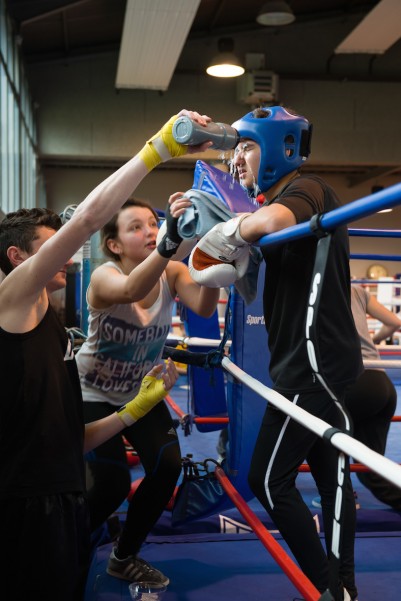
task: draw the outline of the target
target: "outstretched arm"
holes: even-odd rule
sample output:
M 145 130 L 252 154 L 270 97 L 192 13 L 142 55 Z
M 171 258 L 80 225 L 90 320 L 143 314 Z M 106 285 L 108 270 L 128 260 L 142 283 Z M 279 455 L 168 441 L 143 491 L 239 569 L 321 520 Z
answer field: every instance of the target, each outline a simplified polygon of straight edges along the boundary
M 168 270 L 169 282 L 173 272 L 174 280 L 174 287 L 179 298 L 182 303 L 198 315 L 206 318 L 211 317 L 216 309 L 220 293 L 220 288 L 203 286 L 197 283 L 193 280 L 187 267 L 181 263 L 170 263 Z
M 114 268 L 102 265 L 93 272 L 89 292 L 90 303 L 97 308 L 107 307 L 116 304 L 122 304 L 141 301 L 149 293 L 159 280 L 169 262 L 170 258 L 160 254 L 160 243 L 153 252 L 127 275 L 121 273 Z M 179 217 L 191 203 L 184 197 L 184 192 L 177 192 L 169 197 L 169 206 L 173 207 L 170 216 L 173 221 L 177 222 Z
M 367 311 L 370 316 L 378 320 L 383 324 L 379 331 L 372 337 L 375 344 L 379 343 L 387 338 L 391 337 L 394 332 L 400 329 L 401 325 L 401 321 L 396 314 L 387 309 L 385 306 L 378 302 L 374 296 L 370 296 L 367 306 Z
M 126 427 L 131 425 L 147 413 L 164 398 L 175 383 L 178 377 L 178 373 L 175 365 L 171 359 L 168 359 L 165 371 L 162 374 L 163 365 L 157 365 L 145 376 L 142 382 L 140 390 L 137 396 L 118 411 L 111 415 L 91 423 L 86 424 L 85 429 L 84 452 L 88 452 L 121 431 Z
M 46 285 L 93 233 L 101 228 L 117 211 L 150 170 L 162 162 L 182 154 L 205 150 L 211 144 L 207 142 L 197 147 L 187 147 L 176 143 L 172 135 L 172 127 L 177 115 L 169 120 L 158 133 L 149 140 L 138 154 L 95 188 L 76 209 L 72 218 L 58 232 L 42 245 L 36 254 L 23 262 L 3 283 L 17 303 L 25 302 L 21 299 L 27 298 L 31 303 L 33 297 L 41 292 Z M 210 118 L 192 111 L 182 110 L 178 116 L 187 115 L 201 124 L 206 125 Z

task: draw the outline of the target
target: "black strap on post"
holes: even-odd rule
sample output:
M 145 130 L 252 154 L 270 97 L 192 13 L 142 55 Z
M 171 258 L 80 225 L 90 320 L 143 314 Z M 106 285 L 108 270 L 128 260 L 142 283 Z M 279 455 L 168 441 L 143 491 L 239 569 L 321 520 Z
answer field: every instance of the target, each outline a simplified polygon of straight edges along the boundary
M 321 218 L 322 220 L 323 214 L 321 213 L 316 213 L 311 219 L 309 223 L 310 227 L 311 230 L 318 239 L 328 236 L 329 234 L 323 227 L 321 223 Z
M 176 349 L 167 344 L 164 348 L 162 356 L 164 360 L 169 357 L 174 361 L 207 369 L 212 369 L 216 367 L 221 367 L 221 363 L 225 353 L 225 347 L 229 334 L 231 331 L 231 308 L 230 304 L 231 294 L 231 290 L 227 300 L 227 305 L 225 315 L 225 325 L 222 338 L 218 347 L 207 352 L 195 352 L 186 350 Z
M 324 279 L 331 242 L 332 234 L 323 229 L 321 223 L 322 214 L 317 214 L 311 219 L 310 226 L 318 239 L 307 310 L 306 325 L 306 341 L 309 360 L 313 371 L 318 380 L 330 395 L 344 416 L 345 432 L 349 427 L 349 422 L 340 402 L 325 380 L 321 371 L 322 362 L 320 355 L 317 332 L 317 322 Z M 335 599 L 339 582 L 340 558 L 342 535 L 342 523 L 344 508 L 344 502 L 345 480 L 342 469 L 346 462 L 344 452 L 338 451 L 337 479 L 337 494 L 341 496 L 340 507 L 334 508 L 331 550 L 329 554 L 329 590 L 327 594 L 331 593 Z M 329 441 L 334 434 L 341 431 L 335 428 L 330 428 L 325 432 L 324 439 Z

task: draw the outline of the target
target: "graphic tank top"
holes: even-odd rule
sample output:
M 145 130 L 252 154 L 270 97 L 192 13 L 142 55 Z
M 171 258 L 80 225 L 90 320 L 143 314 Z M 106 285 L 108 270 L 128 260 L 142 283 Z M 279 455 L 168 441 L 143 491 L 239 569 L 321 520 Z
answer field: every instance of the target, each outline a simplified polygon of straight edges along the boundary
M 171 295 L 165 272 L 160 279 L 160 289 L 159 296 L 151 307 L 144 309 L 138 303 L 116 304 L 106 309 L 98 310 L 89 304 L 88 337 L 76 356 L 84 401 L 100 401 L 107 402 L 115 406 L 122 406 L 136 395 L 144 376 L 153 366 L 159 362 L 165 341 L 171 326 L 172 312 L 174 300 Z M 121 267 L 109 260 L 105 265 L 113 267 L 122 273 Z

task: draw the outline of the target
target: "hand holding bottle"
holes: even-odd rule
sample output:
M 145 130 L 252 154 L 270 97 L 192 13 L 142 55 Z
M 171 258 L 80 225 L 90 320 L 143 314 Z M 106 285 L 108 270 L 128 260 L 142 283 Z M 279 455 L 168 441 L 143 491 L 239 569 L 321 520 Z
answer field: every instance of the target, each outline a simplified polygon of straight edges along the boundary
M 194 111 L 189 111 L 184 109 L 177 115 L 171 117 L 167 123 L 162 127 L 158 133 L 148 140 L 140 152 L 139 155 L 150 172 L 153 169 L 159 164 L 168 160 L 179 157 L 187 153 L 202 152 L 212 145 L 210 141 L 204 140 L 187 145 L 177 142 L 173 135 L 173 128 L 175 121 L 179 118 L 184 116 L 196 123 L 201 127 L 207 125 L 211 120 L 208 116 L 200 114 Z

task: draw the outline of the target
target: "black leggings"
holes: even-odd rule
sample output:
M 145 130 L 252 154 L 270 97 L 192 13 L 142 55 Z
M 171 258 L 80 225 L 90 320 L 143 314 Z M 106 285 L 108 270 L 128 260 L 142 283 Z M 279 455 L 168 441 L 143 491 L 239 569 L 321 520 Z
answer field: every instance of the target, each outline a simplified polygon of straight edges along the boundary
M 384 371 L 367 369 L 346 393 L 345 402 L 346 407 L 352 419 L 354 427 L 354 437 L 368 447 L 384 456 L 387 438 L 391 420 L 395 412 L 397 401 L 397 394 L 394 386 Z M 376 498 L 398 510 L 401 510 L 401 490 L 374 472 L 357 472 L 357 476 L 361 483 L 369 489 Z
M 250 467 L 249 482 L 253 492 L 272 518 L 294 555 L 303 571 L 320 592 L 324 592 L 329 585 L 328 556 L 322 545 L 311 513 L 296 486 L 299 465 L 307 458 L 314 479 L 321 497 L 324 528 L 327 550 L 331 549 L 334 506 L 337 486 L 338 453 L 334 447 L 272 406 L 268 405 L 260 429 Z M 354 578 L 355 503 L 349 473 L 349 463 L 346 459 L 344 493 L 345 497 L 342 529 L 341 563 L 339 576 L 353 598 L 357 595 Z M 316 393 L 303 393 L 294 397 L 293 403 L 335 427 L 344 428 L 344 416 L 326 391 Z
M 128 440 L 138 454 L 145 472 L 145 477 L 137 489 L 130 502 L 124 527 L 118 543 L 118 553 L 122 557 L 137 553 L 152 528 L 164 510 L 172 495 L 181 470 L 181 453 L 178 439 L 171 415 L 165 403 L 161 402 L 136 423 L 86 455 L 88 500 L 92 531 L 98 528 L 125 500 L 130 490 L 131 478 L 122 435 Z M 113 413 L 117 408 L 103 402 L 84 402 L 84 415 L 86 423 L 99 419 Z

